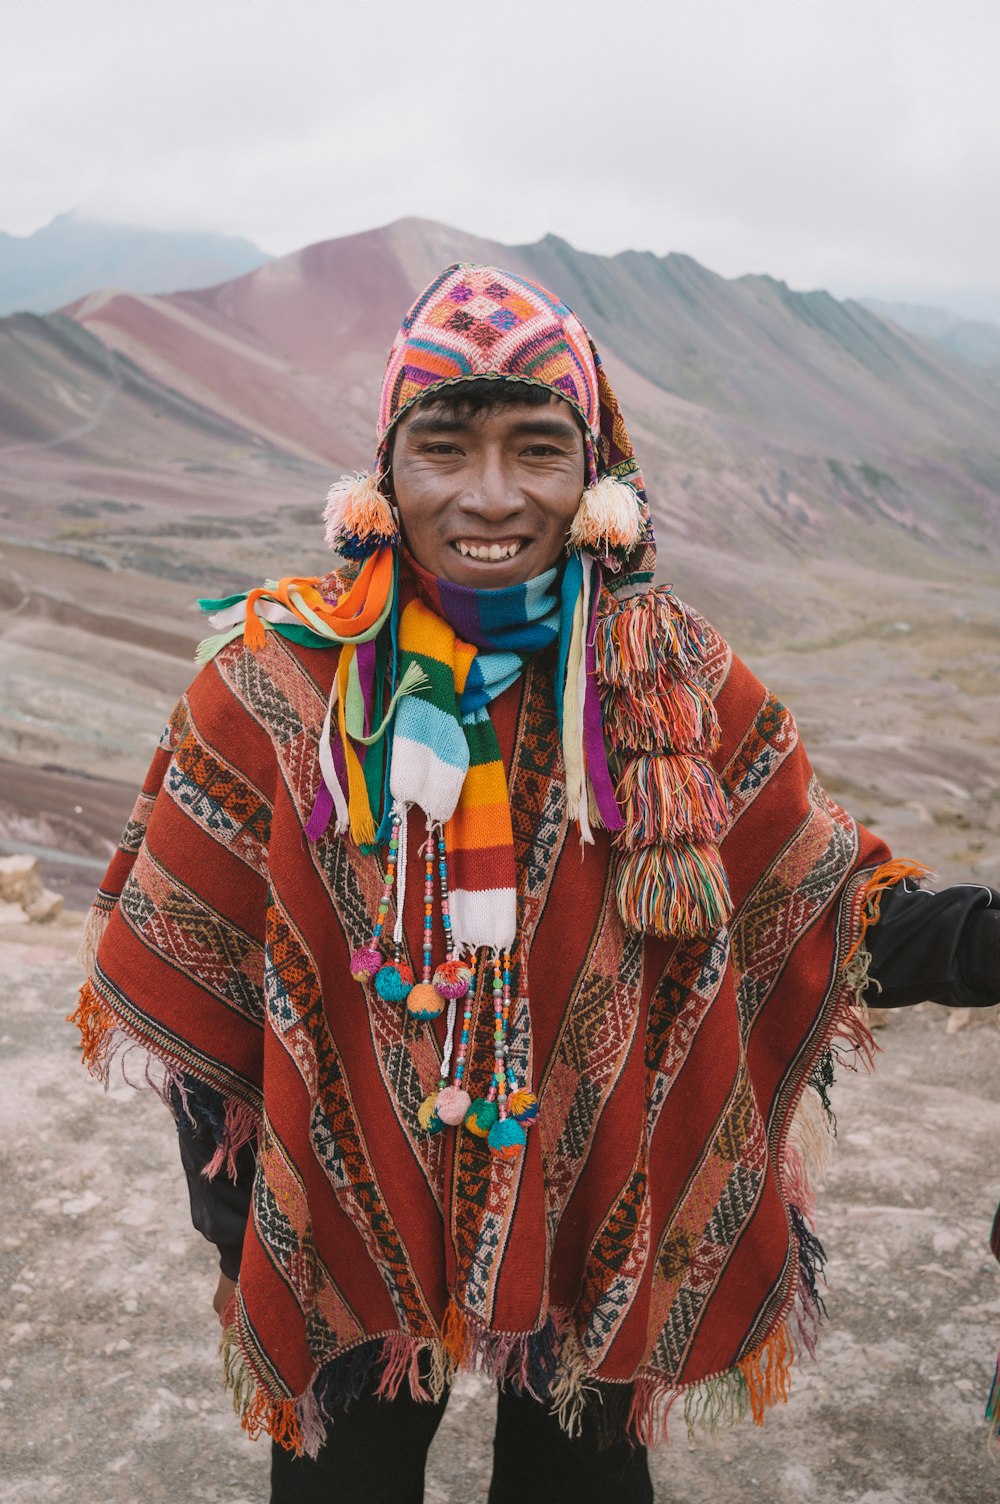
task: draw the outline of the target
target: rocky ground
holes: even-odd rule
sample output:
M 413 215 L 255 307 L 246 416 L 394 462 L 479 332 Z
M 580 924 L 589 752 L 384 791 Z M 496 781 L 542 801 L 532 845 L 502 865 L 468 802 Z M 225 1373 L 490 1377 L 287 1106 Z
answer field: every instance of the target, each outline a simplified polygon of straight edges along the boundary
M 170 1122 L 157 1098 L 119 1084 L 107 1095 L 85 1076 L 65 1013 L 72 1007 L 79 975 L 72 960 L 81 916 L 69 913 L 44 924 L 5 924 L 0 932 L 5 994 L 0 1051 L 4 1075 L 0 1112 L 6 1214 L 0 1234 L 0 1279 L 6 1295 L 0 1328 L 0 1499 L 11 1504 L 252 1504 L 267 1498 L 267 1449 L 244 1440 L 220 1383 L 211 1300 L 215 1277 L 213 1253 L 190 1227 Z M 796 1504 L 984 1504 L 1000 1492 L 1000 1474 L 987 1455 L 982 1414 L 1000 1335 L 1000 1272 L 986 1244 L 1000 1185 L 994 1150 L 1000 1129 L 996 1092 L 1000 1039 L 993 1010 L 948 1033 L 942 1010 L 927 1005 L 898 1018 L 880 1036 L 884 1049 L 876 1078 L 846 1077 L 838 1089 L 839 1149 L 821 1201 L 820 1230 L 831 1254 L 827 1300 L 831 1321 L 817 1361 L 800 1371 L 790 1405 L 770 1414 L 763 1430 L 748 1427 L 690 1447 L 678 1417 L 668 1446 L 653 1455 L 656 1498 L 664 1504 L 744 1504 L 749 1499 Z M 486 1385 L 473 1377 L 459 1385 L 432 1451 L 427 1487 L 428 1504 L 471 1504 L 486 1497 L 492 1413 Z

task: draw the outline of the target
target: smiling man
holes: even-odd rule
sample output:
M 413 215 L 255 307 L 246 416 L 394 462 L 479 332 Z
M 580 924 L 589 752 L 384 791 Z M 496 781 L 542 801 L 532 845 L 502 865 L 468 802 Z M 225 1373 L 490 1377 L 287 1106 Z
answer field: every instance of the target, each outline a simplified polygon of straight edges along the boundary
M 553 567 L 564 553 L 569 527 L 579 507 L 584 484 L 584 430 L 580 419 L 564 400 L 530 384 L 495 384 L 494 389 L 469 381 L 431 395 L 401 418 L 392 445 L 391 486 L 403 520 L 406 541 L 415 559 L 430 572 L 471 588 L 494 589 L 521 583 Z
M 650 1500 L 647 1447 L 662 1438 L 673 1402 L 714 1426 L 786 1398 L 791 1363 L 822 1315 L 809 1177 L 835 1056 L 872 1052 L 859 1006 L 875 986 L 883 1007 L 929 998 L 966 1005 L 997 1001 L 1000 910 L 990 888 L 919 889 L 920 867 L 898 860 L 819 789 L 788 713 L 703 620 L 655 581 L 655 547 L 643 482 L 614 393 L 585 329 L 558 297 L 498 268 L 452 266 L 410 309 L 388 357 L 373 469 L 331 489 L 326 535 L 347 566 L 322 580 L 291 577 L 207 606 L 217 633 L 199 650 L 205 666 L 176 710 L 92 913 L 90 973 L 77 1014 L 89 1063 L 106 1076 L 119 1044 L 142 1045 L 160 1067 L 178 1122 L 195 1223 L 219 1248 L 226 1371 L 245 1427 L 274 1437 L 272 1500 L 417 1504 L 428 1448 L 461 1368 L 488 1373 L 499 1389 L 491 1502 Z

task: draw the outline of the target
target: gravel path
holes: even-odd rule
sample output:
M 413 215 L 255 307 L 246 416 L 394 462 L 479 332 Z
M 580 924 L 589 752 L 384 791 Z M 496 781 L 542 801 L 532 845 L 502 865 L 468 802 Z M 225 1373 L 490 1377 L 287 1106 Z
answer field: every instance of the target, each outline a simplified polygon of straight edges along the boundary
M 84 1075 L 66 1015 L 79 980 L 72 958 L 78 923 L 70 916 L 51 925 L 6 927 L 0 936 L 6 991 L 0 1052 L 4 1070 L 0 1114 L 6 1214 L 0 1239 L 2 1266 L 0 1499 L 18 1504 L 254 1504 L 267 1498 L 267 1450 L 244 1439 L 220 1384 L 210 1300 L 215 1281 L 213 1252 L 191 1229 L 169 1119 L 153 1096 L 117 1086 L 107 1096 Z M 1000 1187 L 994 1151 L 1000 1131 L 996 1091 L 1000 1035 L 990 1015 L 948 1035 L 941 1011 L 927 1006 L 899 1017 L 881 1035 L 884 1052 L 876 1079 L 848 1077 L 839 1088 L 840 1147 L 821 1202 L 821 1233 L 830 1251 L 829 1325 L 817 1362 L 800 1372 L 791 1403 L 759 1430 L 747 1426 L 691 1451 L 678 1417 L 669 1446 L 653 1456 L 658 1500 L 665 1504 L 801 1504 L 981 1504 L 1000 1495 L 1000 1474 L 987 1456 L 981 1416 L 1000 1333 L 1000 1271 L 987 1250 L 988 1230 Z M 433 1450 L 428 1475 L 427 1504 L 486 1500 L 492 1410 L 486 1385 L 472 1377 L 459 1385 Z

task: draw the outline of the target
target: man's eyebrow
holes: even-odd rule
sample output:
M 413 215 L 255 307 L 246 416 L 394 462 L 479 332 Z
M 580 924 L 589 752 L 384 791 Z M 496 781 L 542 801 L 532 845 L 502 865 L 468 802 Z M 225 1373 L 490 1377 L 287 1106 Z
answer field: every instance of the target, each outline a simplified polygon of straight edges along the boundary
M 578 426 L 573 420 L 554 416 L 549 417 L 540 415 L 536 417 L 526 417 L 514 426 L 513 433 L 520 435 L 568 439 L 578 431 Z M 474 428 L 473 420 L 460 418 L 441 413 L 416 414 L 407 425 L 407 432 L 418 436 L 451 432 L 465 432 Z

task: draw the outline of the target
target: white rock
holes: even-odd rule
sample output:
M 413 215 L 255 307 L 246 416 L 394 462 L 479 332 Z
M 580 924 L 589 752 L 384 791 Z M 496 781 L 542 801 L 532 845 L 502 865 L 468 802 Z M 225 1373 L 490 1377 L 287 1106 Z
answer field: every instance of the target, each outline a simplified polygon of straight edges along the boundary
M 98 1205 L 102 1198 L 92 1191 L 85 1191 L 79 1196 L 68 1199 L 62 1203 L 62 1214 L 69 1216 L 77 1216 L 86 1213 Z
M 64 906 L 64 899 L 62 895 L 50 890 L 42 888 L 39 894 L 23 905 L 24 912 L 31 921 L 44 923 L 53 920 L 61 914 Z
M 38 898 L 43 891 L 37 858 L 21 853 L 0 858 L 0 900 L 24 906 Z

